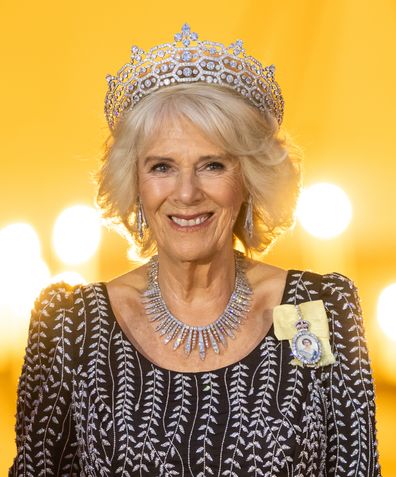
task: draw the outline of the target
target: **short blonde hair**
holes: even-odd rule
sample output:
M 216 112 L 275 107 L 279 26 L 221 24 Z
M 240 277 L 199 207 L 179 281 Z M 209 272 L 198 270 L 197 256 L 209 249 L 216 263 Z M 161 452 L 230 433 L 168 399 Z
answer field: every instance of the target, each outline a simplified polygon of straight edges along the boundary
M 158 129 L 165 126 L 167 120 L 187 119 L 202 131 L 206 137 L 240 162 L 241 178 L 244 187 L 250 192 L 253 202 L 253 237 L 249 237 L 244 227 L 247 202 L 243 203 L 233 230 L 234 246 L 239 239 L 248 255 L 267 252 L 278 237 L 295 224 L 295 209 L 301 186 L 301 149 L 292 142 L 289 135 L 281 132 L 275 119 L 270 113 L 266 116 L 237 92 L 224 86 L 201 83 L 171 85 L 152 93 L 127 112 L 105 144 L 105 150 L 99 170 L 93 175 L 97 185 L 96 204 L 101 208 L 103 218 L 132 244 L 142 258 L 147 258 L 156 253 L 156 244 L 149 227 L 144 228 L 144 237 L 140 239 L 137 228 L 138 190 L 137 161 Z

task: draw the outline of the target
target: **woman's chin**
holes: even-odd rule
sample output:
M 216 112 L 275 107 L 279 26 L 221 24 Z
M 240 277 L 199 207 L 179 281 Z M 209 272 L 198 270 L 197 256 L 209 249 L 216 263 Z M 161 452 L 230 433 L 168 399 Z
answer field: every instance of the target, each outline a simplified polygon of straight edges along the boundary
M 188 247 L 186 243 L 181 244 L 175 247 L 176 244 L 172 247 L 165 248 L 163 253 L 172 259 L 180 261 L 194 261 L 211 259 L 219 253 L 219 249 L 215 246 L 203 245 L 201 240 L 201 243 L 193 244 L 191 243 L 192 247 Z M 159 254 L 161 257 L 161 248 L 159 248 Z

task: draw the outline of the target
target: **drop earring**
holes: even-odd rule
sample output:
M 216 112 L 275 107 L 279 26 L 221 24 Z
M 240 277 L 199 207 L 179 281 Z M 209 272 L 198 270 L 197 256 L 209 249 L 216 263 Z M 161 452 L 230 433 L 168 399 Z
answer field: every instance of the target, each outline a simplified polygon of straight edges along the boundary
M 253 234 L 253 210 L 252 197 L 250 193 L 249 196 L 247 204 L 246 214 L 245 218 L 244 227 L 248 234 L 249 238 L 252 238 Z
M 140 199 L 140 197 L 138 197 L 138 204 L 137 221 L 137 225 L 139 237 L 141 239 L 143 239 L 143 227 L 148 225 L 147 224 L 147 223 L 144 216 L 142 205 Z

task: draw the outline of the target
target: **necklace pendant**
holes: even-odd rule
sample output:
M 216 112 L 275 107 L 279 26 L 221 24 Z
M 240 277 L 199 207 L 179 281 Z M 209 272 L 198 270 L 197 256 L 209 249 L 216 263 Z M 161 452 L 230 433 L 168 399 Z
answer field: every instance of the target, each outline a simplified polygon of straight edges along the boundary
M 206 355 L 205 350 L 205 344 L 202 330 L 200 329 L 199 328 L 198 335 L 199 353 L 201 360 L 204 360 Z
M 216 338 L 213 333 L 211 329 L 208 330 L 209 337 L 211 344 L 211 345 L 213 349 L 216 354 L 219 354 L 219 350 L 220 352 Z
M 177 337 L 173 345 L 173 350 L 177 349 L 183 341 L 185 336 L 185 328 L 181 328 Z
M 166 344 L 170 341 L 172 340 L 178 329 L 178 325 L 174 323 L 172 323 L 167 334 L 166 335 L 165 339 L 162 341 Z
M 227 341 L 225 336 L 224 335 L 225 331 L 223 326 L 220 322 L 219 324 L 215 324 L 214 326 L 217 331 L 219 339 L 225 348 L 226 346 L 227 348 Z
M 189 331 L 189 333 L 186 341 L 185 348 L 185 352 L 188 356 L 191 352 L 192 348 L 192 334 L 193 332 L 191 328 Z

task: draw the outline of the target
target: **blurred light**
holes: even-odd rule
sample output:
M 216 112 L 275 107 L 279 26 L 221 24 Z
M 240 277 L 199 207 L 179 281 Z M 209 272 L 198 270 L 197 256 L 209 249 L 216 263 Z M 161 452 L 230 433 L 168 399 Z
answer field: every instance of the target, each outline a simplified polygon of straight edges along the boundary
M 40 240 L 35 230 L 31 225 L 22 223 L 11 224 L 0 230 L 0 305 L 6 307 L 9 312 L 16 316 L 22 317 L 29 313 L 35 298 L 50 276 L 49 270 L 47 266 L 40 256 L 41 250 Z
M 316 237 L 326 239 L 332 238 L 341 234 L 350 223 L 352 215 L 352 208 L 351 203 L 346 193 L 339 187 L 334 184 L 326 183 L 318 183 L 303 189 L 300 198 L 298 202 L 296 215 L 302 226 L 306 231 Z
M 86 284 L 87 282 L 79 273 L 72 271 L 66 271 L 51 277 L 49 283 L 53 284 L 58 282 L 62 282 L 63 281 L 71 285 Z
M 35 299 L 41 290 L 49 280 L 50 274 L 48 267 L 44 261 L 40 258 L 36 257 L 25 262 L 13 263 L 6 267 L 1 266 L 0 277 L 0 287 L 1 291 L 0 300 L 0 304 L 6 307 L 13 316 L 20 317 L 26 319 L 29 315 Z
M 396 341 L 396 283 L 393 283 L 384 289 L 381 293 L 378 300 L 377 307 L 377 319 L 382 330 L 388 337 L 394 341 Z
M 48 267 L 42 259 L 37 257 L 34 257 L 29 260 L 23 261 L 16 263 L 10 263 L 10 267 L 4 268 L 0 264 L 0 288 L 1 292 L 0 309 L 0 360 L 22 346 L 26 344 L 26 339 L 31 313 L 35 299 L 39 296 L 40 292 L 47 284 L 50 274 Z
M 101 236 L 101 220 L 98 211 L 93 208 L 88 206 L 79 205 L 65 209 L 58 217 L 55 223 L 53 233 L 53 246 L 59 258 L 65 263 L 73 265 L 80 264 L 89 260 L 96 252 L 100 242 Z
M 142 265 L 145 263 L 147 263 L 148 259 L 143 258 L 139 255 L 137 246 L 132 242 L 131 242 L 127 245 L 129 245 L 127 253 L 127 259 L 133 262 L 136 262 Z
M 0 262 L 3 267 L 5 263 L 13 262 L 24 263 L 24 262 L 41 256 L 41 246 L 39 237 L 37 233 L 31 225 L 26 223 L 15 223 L 7 226 L 0 230 Z

